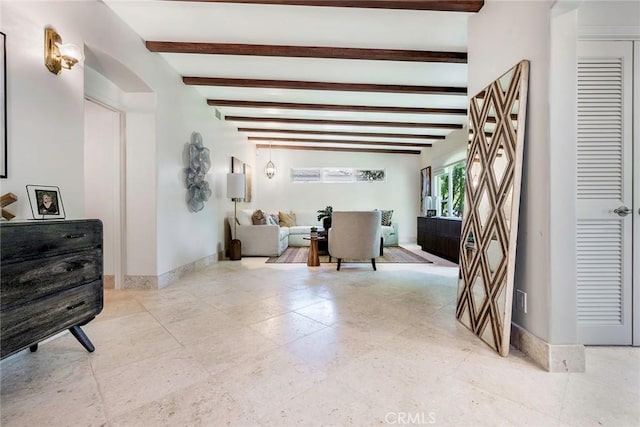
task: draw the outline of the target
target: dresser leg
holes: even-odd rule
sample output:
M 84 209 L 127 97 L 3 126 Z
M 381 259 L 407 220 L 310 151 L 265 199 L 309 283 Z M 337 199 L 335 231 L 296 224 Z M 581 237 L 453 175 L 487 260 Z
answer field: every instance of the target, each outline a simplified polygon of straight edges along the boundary
M 36 352 L 38 348 L 38 343 L 34 344 L 29 347 L 30 352 Z
M 69 330 L 72 334 L 83 346 L 88 352 L 94 352 L 95 348 L 87 336 L 82 329 L 78 326 L 72 326 Z

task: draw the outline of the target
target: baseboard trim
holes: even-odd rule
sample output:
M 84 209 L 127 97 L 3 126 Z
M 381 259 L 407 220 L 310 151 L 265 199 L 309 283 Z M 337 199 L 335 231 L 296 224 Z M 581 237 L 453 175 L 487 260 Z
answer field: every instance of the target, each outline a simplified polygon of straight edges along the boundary
M 580 344 L 568 345 L 558 345 L 550 344 L 532 334 L 518 325 L 512 323 L 511 328 L 511 344 L 525 354 L 544 369 L 550 372 L 572 372 L 576 373 L 585 372 L 585 351 L 584 346 Z
M 161 289 L 173 283 L 186 275 L 196 272 L 208 266 L 217 262 L 219 255 L 215 253 L 179 267 L 158 276 L 139 276 L 129 275 L 125 276 L 124 289 L 153 290 Z
M 105 289 L 115 289 L 115 276 L 113 275 L 103 275 L 103 285 Z

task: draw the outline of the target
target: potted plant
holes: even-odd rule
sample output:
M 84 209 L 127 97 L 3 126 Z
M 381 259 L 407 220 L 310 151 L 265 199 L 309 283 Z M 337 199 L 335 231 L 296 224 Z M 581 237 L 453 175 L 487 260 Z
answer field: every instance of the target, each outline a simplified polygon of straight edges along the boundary
M 314 226 L 313 225 L 310 229 L 311 238 L 312 237 L 317 237 L 318 235 L 318 228 Z
M 318 213 L 318 218 L 317 216 L 318 221 L 322 220 L 323 227 L 326 231 L 327 230 L 331 227 L 331 218 L 333 209 L 332 206 L 328 206 L 323 209 L 317 211 Z

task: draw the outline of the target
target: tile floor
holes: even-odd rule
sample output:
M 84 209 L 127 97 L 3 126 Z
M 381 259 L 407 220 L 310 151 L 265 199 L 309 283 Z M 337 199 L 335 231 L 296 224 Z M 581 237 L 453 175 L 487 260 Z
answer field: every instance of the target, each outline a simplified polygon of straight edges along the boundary
M 36 353 L 23 352 L 1 361 L 1 426 L 93 426 L 348 425 L 411 424 L 434 425 L 640 426 L 640 348 L 587 348 L 587 373 L 575 374 L 551 374 L 543 371 L 515 349 L 506 359 L 498 356 L 454 320 L 457 268 L 415 264 L 383 264 L 374 273 L 368 264 L 347 265 L 338 273 L 329 265 L 308 269 L 306 265 L 264 264 L 265 258 L 246 258 L 239 262 L 223 261 L 159 291 L 106 291 L 104 312 L 84 328 L 97 349 L 90 355 L 67 333 L 41 345 Z

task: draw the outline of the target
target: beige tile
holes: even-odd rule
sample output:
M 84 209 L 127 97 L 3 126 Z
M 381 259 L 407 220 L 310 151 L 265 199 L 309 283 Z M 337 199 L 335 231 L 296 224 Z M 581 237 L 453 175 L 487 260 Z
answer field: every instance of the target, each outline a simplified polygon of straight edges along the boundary
M 34 390 L 27 396 L 18 397 L 14 395 L 2 396 L 2 408 L 0 418 L 0 424 L 5 427 L 16 426 L 104 426 L 108 422 L 104 412 L 98 387 L 94 379 L 89 375 L 81 375 L 75 380 L 56 384 L 54 388 L 46 387 Z
M 28 399 L 31 394 L 48 392 L 53 396 L 59 387 L 64 387 L 81 379 L 92 378 L 92 372 L 88 353 L 69 332 L 64 333 L 49 341 L 40 344 L 38 350 L 32 354 L 28 349 L 4 359 L 0 364 L 0 386 L 2 408 L 10 402 L 16 402 L 20 399 Z
M 242 323 L 247 324 L 257 323 L 282 314 L 326 300 L 306 290 L 292 290 L 254 302 L 245 304 L 237 305 L 223 310 L 226 314 Z
M 373 420 L 373 409 L 361 401 L 362 396 L 355 390 L 337 381 L 333 378 L 328 378 L 279 406 L 271 408 L 271 411 L 260 419 L 260 425 L 271 426 L 306 425 L 339 426 L 349 425 L 360 426 L 371 425 Z
M 614 383 L 625 391 L 633 393 L 640 394 L 640 348 L 636 347 L 586 347 L 586 370 L 584 374 L 579 377 L 606 385 Z
M 159 399 L 150 402 L 129 412 L 115 418 L 109 425 L 126 427 L 169 426 L 210 426 L 233 425 L 241 426 L 256 425 L 257 421 L 249 414 L 245 412 L 242 408 L 228 392 L 214 380 L 206 380 L 166 395 Z
M 193 355 L 211 374 L 217 374 L 259 356 L 267 352 L 275 350 L 279 346 L 272 341 L 266 338 L 259 333 L 247 327 L 240 327 L 233 329 L 218 329 L 216 333 L 203 338 L 199 341 L 186 346 L 187 351 Z
M 570 374 L 560 417 L 561 422 L 574 426 L 599 426 L 603 425 L 622 426 L 640 426 L 640 395 L 623 390 L 614 383 L 606 384 L 599 381 L 591 381 L 587 379 L 585 374 Z
M 256 418 L 260 418 L 272 413 L 274 409 L 281 407 L 293 398 L 325 379 L 325 374 L 311 367 L 301 359 L 292 354 L 285 349 L 278 349 L 253 358 L 239 365 L 234 369 L 229 369 L 215 376 L 216 380 L 229 391 L 230 395 L 239 403 L 245 412 L 250 413 Z
M 350 363 L 356 359 L 376 349 L 375 345 L 371 343 L 357 338 L 352 335 L 346 334 L 340 329 L 335 327 L 328 327 L 287 344 L 286 348 L 295 355 L 304 360 L 311 366 L 319 370 L 327 372 L 333 371 Z
M 156 306 L 148 309 L 152 316 L 161 323 L 164 324 L 180 321 L 187 319 L 204 315 L 216 310 L 216 309 L 205 303 L 199 302 L 180 302 L 182 303 L 169 304 Z
M 487 354 L 481 357 L 476 356 L 471 352 L 454 374 L 453 378 L 469 383 L 482 390 L 498 396 L 518 402 L 531 409 L 542 412 L 554 418 L 559 418 L 563 400 L 568 380 L 568 374 L 557 373 L 551 374 L 543 370 L 533 362 L 517 351 L 512 351 L 508 357 L 502 357 L 497 354 Z M 495 380 L 500 377 L 500 381 Z
M 296 313 L 287 313 L 261 322 L 250 325 L 250 327 L 272 341 L 280 345 L 288 343 L 317 331 L 327 326 Z
M 190 344 L 197 343 L 204 338 L 217 335 L 221 332 L 233 330 L 240 328 L 242 324 L 224 313 L 212 308 L 206 314 L 164 324 L 164 326 L 176 339 L 179 342 L 186 346 Z
M 158 322 L 148 311 L 137 313 L 126 316 L 113 318 L 98 322 L 91 322 L 82 328 L 90 339 L 96 343 L 108 342 L 113 339 L 118 339 L 124 335 L 134 334 L 159 327 Z
M 502 359 L 455 319 L 456 269 L 424 264 L 387 264 L 374 273 L 369 267 L 352 266 L 338 273 L 332 265 L 311 269 L 303 265 L 265 264 L 265 258 L 251 257 L 238 262 L 222 261 L 189 275 L 162 290 L 106 290 L 104 313 L 83 328 L 97 347 L 91 355 L 67 332 L 41 345 L 37 353 L 23 352 L 0 362 L 0 422 L 5 425 L 239 425 L 321 425 L 430 424 L 434 419 L 436 425 L 639 425 L 640 353 L 636 348 L 586 348 L 587 372 L 583 374 L 549 374 L 539 369 L 517 350 Z
M 204 380 L 208 377 L 208 372 L 185 350 L 181 349 L 166 353 L 121 367 L 104 373 L 95 373 L 101 391 L 105 410 L 109 418 L 113 418 L 156 400 L 164 396 Z
M 335 300 L 323 300 L 323 301 L 295 310 L 295 312 L 316 321 L 328 326 L 335 324 L 340 319 L 340 310 Z
M 154 328 L 136 332 L 131 334 L 117 335 L 106 340 L 102 341 L 101 337 L 95 337 L 97 338 L 94 342 L 96 349 L 89 357 L 93 369 L 96 374 L 102 374 L 127 365 L 147 359 L 155 357 L 166 352 L 182 348 L 181 344 L 168 332 L 161 325 Z

